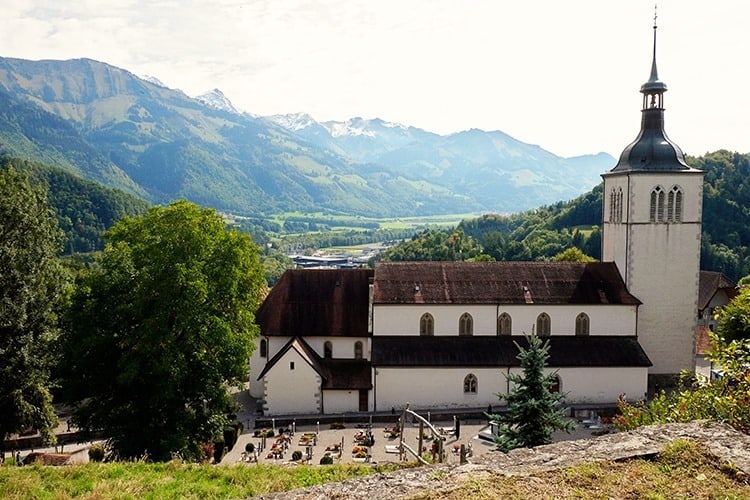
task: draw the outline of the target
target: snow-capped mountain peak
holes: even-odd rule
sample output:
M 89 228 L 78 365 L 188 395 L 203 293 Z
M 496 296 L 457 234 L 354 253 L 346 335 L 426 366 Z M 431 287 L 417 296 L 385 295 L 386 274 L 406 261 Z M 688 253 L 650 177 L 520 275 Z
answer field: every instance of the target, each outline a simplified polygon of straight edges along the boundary
M 317 124 L 318 122 L 308 114 L 304 113 L 292 113 L 288 114 L 267 116 L 266 119 L 288 130 L 295 131 L 303 130 Z
M 216 88 L 205 93 L 195 97 L 195 99 L 207 106 L 232 113 L 237 114 L 241 113 L 236 109 L 228 98 L 218 89 Z
M 145 75 L 141 78 L 144 80 L 155 85 L 165 88 L 167 88 L 167 86 L 160 80 L 156 77 L 148 75 Z
M 353 136 L 363 136 L 374 137 L 377 135 L 371 126 L 373 120 L 369 120 L 358 117 L 348 119 L 344 122 L 339 122 L 331 121 L 323 123 L 323 124 L 329 131 L 332 137 Z

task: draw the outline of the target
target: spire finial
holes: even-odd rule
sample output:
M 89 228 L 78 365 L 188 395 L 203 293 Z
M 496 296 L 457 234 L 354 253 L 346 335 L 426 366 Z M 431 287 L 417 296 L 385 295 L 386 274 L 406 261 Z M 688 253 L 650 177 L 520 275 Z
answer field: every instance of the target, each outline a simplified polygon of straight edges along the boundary
M 656 43 L 657 21 L 657 3 L 654 6 L 654 21 L 653 28 L 654 32 L 653 37 L 653 53 L 651 73 L 650 75 L 649 82 L 658 82 L 658 76 L 656 62 Z

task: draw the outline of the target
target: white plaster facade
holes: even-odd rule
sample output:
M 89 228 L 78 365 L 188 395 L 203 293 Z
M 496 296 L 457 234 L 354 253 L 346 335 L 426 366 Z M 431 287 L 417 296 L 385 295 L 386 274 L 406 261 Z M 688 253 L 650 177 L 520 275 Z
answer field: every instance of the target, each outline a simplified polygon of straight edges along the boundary
M 402 408 L 407 401 L 414 408 L 426 409 L 449 408 L 482 408 L 501 405 L 498 394 L 507 394 L 513 387 L 506 377 L 510 374 L 522 374 L 521 369 L 516 367 L 466 368 L 377 368 L 374 379 L 374 388 L 377 404 L 374 410 L 385 411 L 391 408 Z M 577 368 L 547 368 L 546 373 L 557 371 L 560 383 L 560 391 L 566 393 L 565 404 L 612 404 L 623 394 L 634 400 L 644 398 L 648 373 L 647 367 L 595 368 Z M 464 379 L 471 374 L 477 378 L 476 394 L 464 392 Z M 404 380 L 410 381 L 405 385 Z
M 276 364 L 264 377 L 264 411 L 270 414 L 316 414 L 321 413 L 321 378 L 312 366 L 294 349 L 289 349 Z
M 604 176 L 604 211 L 605 217 L 611 212 L 611 197 L 606 195 L 616 189 L 622 189 L 625 202 L 621 221 L 604 220 L 602 261 L 614 261 L 620 269 L 629 291 L 639 298 L 643 303 L 638 312 L 638 335 L 641 343 L 654 364 L 650 372 L 656 374 L 676 374 L 694 366 L 694 334 L 697 315 L 702 203 L 702 172 L 634 173 Z M 658 186 L 667 191 L 676 186 L 683 191 L 682 218 L 677 223 L 651 221 L 651 193 Z
M 468 312 L 473 318 L 473 335 L 497 335 L 497 318 L 504 313 L 511 317 L 511 335 L 531 334 L 539 315 L 545 312 L 550 318 L 550 331 L 555 335 L 574 335 L 576 319 L 580 313 L 585 313 L 589 318 L 589 327 L 591 334 L 624 335 L 632 335 L 636 328 L 637 306 L 616 304 L 610 305 L 502 305 L 496 304 L 480 305 L 408 304 L 387 305 L 379 304 L 373 308 L 373 335 L 399 335 L 410 336 L 419 334 L 420 320 L 424 314 L 430 314 L 434 319 L 434 336 L 458 336 L 460 316 Z

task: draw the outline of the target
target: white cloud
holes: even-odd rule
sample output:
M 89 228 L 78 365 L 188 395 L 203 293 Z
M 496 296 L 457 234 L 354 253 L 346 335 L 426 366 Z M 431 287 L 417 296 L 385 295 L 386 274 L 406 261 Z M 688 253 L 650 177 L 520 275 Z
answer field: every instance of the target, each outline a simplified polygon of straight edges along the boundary
M 566 156 L 604 150 L 616 155 L 638 133 L 641 83 L 647 79 L 650 66 L 652 1 L 619 2 L 534 0 L 523 2 L 428 0 L 217 0 L 210 1 L 82 0 L 5 0 L 0 25 L 0 45 L 4 56 L 34 59 L 94 58 L 141 74 L 154 75 L 167 84 L 194 95 L 218 86 L 241 109 L 262 114 L 304 111 L 319 119 L 342 119 L 356 115 L 382 118 L 445 133 L 473 127 L 500 130 Z M 666 97 L 668 134 L 689 153 L 698 154 L 721 147 L 750 152 L 747 48 L 749 44 L 744 33 L 750 7 L 740 0 L 727 0 L 710 5 L 695 1 L 665 0 L 660 3 L 658 59 L 660 74 L 670 89 Z

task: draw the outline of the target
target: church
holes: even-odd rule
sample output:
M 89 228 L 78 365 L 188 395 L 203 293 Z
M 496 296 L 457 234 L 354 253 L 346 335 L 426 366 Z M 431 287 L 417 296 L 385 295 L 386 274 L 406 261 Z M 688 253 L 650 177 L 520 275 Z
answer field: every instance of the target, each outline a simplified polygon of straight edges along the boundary
M 664 83 L 659 80 L 656 63 L 656 29 L 654 25 L 654 50 L 649 80 L 642 85 L 641 129 L 636 139 L 624 149 L 615 167 L 603 174 L 602 262 L 380 262 L 372 269 L 287 270 L 255 315 L 262 333 L 250 363 L 250 395 L 262 400 L 266 415 L 321 414 L 385 411 L 409 403 L 416 408 L 481 408 L 499 404 L 498 394 L 511 392 L 507 374 L 520 373 L 517 348 L 532 331 L 550 343 L 549 370 L 558 372 L 555 389 L 566 393 L 566 404 L 612 404 L 623 392 L 630 399 L 644 398 L 650 383 L 655 384 L 695 367 L 695 338 L 698 302 L 703 172 L 688 166 L 679 147 L 667 137 L 664 127 Z

